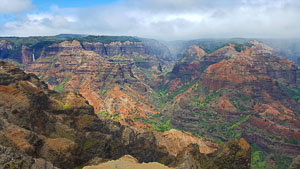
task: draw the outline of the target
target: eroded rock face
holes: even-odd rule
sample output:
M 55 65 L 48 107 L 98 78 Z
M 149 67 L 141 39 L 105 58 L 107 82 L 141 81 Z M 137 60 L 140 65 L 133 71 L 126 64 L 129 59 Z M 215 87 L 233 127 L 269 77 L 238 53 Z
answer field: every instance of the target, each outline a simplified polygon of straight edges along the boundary
M 13 44 L 5 40 L 1 40 L 0 43 L 0 58 L 7 58 L 9 53 L 13 48 Z
M 203 55 L 192 46 L 185 52 L 186 56 L 178 62 L 160 85 L 164 87 L 166 97 L 173 100 L 163 110 L 168 117 L 172 119 L 171 124 L 176 127 L 189 132 L 202 134 L 202 136 L 224 141 L 238 137 L 245 137 L 247 141 L 260 147 L 268 154 L 268 158 L 272 158 L 275 153 L 292 159 L 300 153 L 299 141 L 300 121 L 299 116 L 300 108 L 295 93 L 297 93 L 299 70 L 291 61 L 279 58 L 270 47 L 256 41 L 252 41 L 245 45 L 229 44 L 211 53 Z
M 202 169 L 221 168 L 244 169 L 250 169 L 251 155 L 251 150 L 250 146 L 245 139 L 239 139 L 241 140 L 236 140 L 229 142 L 224 145 L 217 151 L 209 154 L 201 154 L 199 151 L 199 146 L 196 144 L 191 144 L 179 152 L 174 162 L 170 164 L 170 167 L 174 167 L 176 169 Z M 92 166 L 87 166 L 83 169 L 107 169 L 122 168 L 126 169 L 133 168 L 141 169 L 160 168 L 165 169 L 170 168 L 158 163 L 148 163 L 138 164 L 136 159 L 130 156 L 125 156 L 117 160 L 111 161 L 103 163 L 98 165 Z
M 3 146 L 0 145 L 0 167 L 4 169 L 9 168 L 18 169 L 16 168 L 29 169 L 59 169 L 56 167 L 54 167 L 52 163 L 41 158 L 37 159 L 31 157 L 26 155 L 21 154 L 16 152 L 11 148 L 10 148 Z
M 218 146 L 216 144 L 209 142 L 204 141 L 199 138 L 194 136 L 190 133 L 179 131 L 175 129 L 170 129 L 172 130 L 166 131 L 160 135 L 158 135 L 156 136 L 158 140 L 158 144 L 165 146 L 170 153 L 175 156 L 180 152 L 186 147 L 191 144 L 196 144 L 200 147 L 199 148 L 200 153 L 207 154 L 213 152 L 217 149 Z
M 123 126 L 119 123 L 108 120 L 99 120 L 93 111 L 93 109 L 82 96 L 71 92 L 61 94 L 48 90 L 45 84 L 35 76 L 26 74 L 14 66 L 1 61 L 0 64 L 0 71 L 1 77 L 6 77 L 0 81 L 0 95 L 2 99 L 0 101 L 0 143 L 6 146 L 13 147 L 18 152 L 23 153 L 29 156 L 38 157 L 51 161 L 55 166 L 63 168 L 73 168 L 86 162 L 90 159 L 97 156 L 109 159 L 116 159 L 126 154 L 133 154 L 140 162 L 159 161 L 163 160 L 166 164 L 170 163 L 175 158 L 168 154 L 166 150 L 156 144 L 156 140 L 153 133 L 139 133 L 133 129 Z M 49 165 L 47 163 L 38 165 Z
M 147 132 L 141 133 L 132 128 L 127 127 L 115 121 L 107 120 L 101 120 L 94 114 L 93 109 L 81 95 L 71 92 L 61 93 L 57 93 L 48 89 L 46 85 L 34 75 L 27 75 L 13 65 L 0 61 L 0 75 L 5 79 L 0 81 L 0 99 L 0 144 L 10 148 L 8 149 L 0 147 L 0 151 L 4 151 L 5 157 L 0 156 L 3 161 L 0 165 L 9 166 L 15 165 L 24 168 L 28 167 L 35 168 L 73 168 L 84 164 L 93 159 L 98 158 L 103 162 L 109 159 L 117 159 L 127 154 L 134 156 L 140 162 L 159 162 L 163 164 L 153 163 L 148 164 L 152 167 L 156 167 L 168 168 L 162 164 L 169 165 L 174 164 L 176 157 L 168 153 L 168 149 L 157 143 L 157 137 L 151 132 Z M 200 150 L 206 146 L 189 134 L 180 140 L 185 145 L 196 142 L 201 146 Z M 18 154 L 22 154 L 15 162 L 12 157 L 18 156 Z M 168 136 L 172 144 L 176 142 L 173 138 Z M 199 146 L 192 152 L 199 153 Z M 178 161 L 183 161 L 178 154 Z M 169 134 L 174 134 L 174 131 L 170 131 Z M 248 159 L 248 156 L 241 156 Z M 203 159 L 195 159 L 198 161 Z M 145 167 L 143 163 L 141 167 Z
M 231 168 L 250 169 L 251 154 L 251 150 L 250 145 L 243 139 L 232 141 L 222 146 L 220 149 L 213 153 L 205 155 L 198 152 L 199 147 L 195 144 L 190 145 L 178 154 L 175 162 L 170 166 L 177 166 L 176 169 L 188 169 L 199 168 L 203 169 L 218 168 Z
M 32 63 L 33 61 L 33 49 L 27 46 L 23 45 L 22 46 L 21 50 L 22 56 L 22 64 L 27 65 Z
M 117 55 L 113 54 L 109 55 L 106 53 L 99 55 L 99 51 L 87 45 L 100 45 L 97 43 L 84 43 L 82 44 L 78 41 L 65 41 L 60 43 L 49 46 L 45 51 L 44 56 L 39 58 L 36 62 L 26 67 L 26 71 L 33 73 L 48 82 L 49 86 L 59 92 L 66 91 L 76 91 L 86 98 L 94 108 L 94 112 L 100 115 L 117 116 L 122 123 L 129 125 L 124 119 L 128 119 L 133 122 L 131 125 L 138 126 L 139 129 L 147 127 L 146 125 L 134 122 L 132 112 L 136 112 L 140 117 L 148 117 L 149 115 L 159 113 L 153 108 L 149 98 L 155 100 L 157 96 L 154 95 L 152 89 L 141 80 L 138 75 L 133 70 L 134 63 L 138 63 L 140 67 L 149 66 L 151 68 L 160 66 L 156 56 L 150 56 L 151 52 L 144 56 L 138 54 L 138 52 L 130 51 L 137 44 L 129 42 L 119 43 L 112 43 L 111 46 L 119 46 L 116 48 L 122 48 L 122 45 L 129 45 L 128 49 L 124 48 L 124 55 Z M 142 45 L 140 50 L 148 50 Z M 135 61 L 136 57 L 145 61 Z M 134 56 L 129 53 L 125 52 L 134 52 Z M 158 68 L 152 68 L 159 72 Z M 138 103 L 136 100 L 140 100 Z
M 167 47 L 164 46 L 158 43 L 152 42 L 153 43 L 147 42 L 134 42 L 126 41 L 124 42 L 112 42 L 108 44 L 104 44 L 99 42 L 83 42 L 82 45 L 86 50 L 93 51 L 100 55 L 100 56 L 109 57 L 118 55 L 125 56 L 139 55 L 148 56 L 146 55 L 160 57 L 161 59 L 169 57 L 170 54 L 167 48 Z

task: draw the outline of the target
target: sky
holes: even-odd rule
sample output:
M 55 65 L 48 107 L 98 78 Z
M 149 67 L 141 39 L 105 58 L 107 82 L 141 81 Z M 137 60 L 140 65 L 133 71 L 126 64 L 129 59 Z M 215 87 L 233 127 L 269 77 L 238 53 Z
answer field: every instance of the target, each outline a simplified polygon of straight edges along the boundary
M 247 38 L 300 38 L 300 0 L 0 0 L 0 36 L 44 36 L 55 35 L 64 33 L 102 35 L 123 35 L 144 37 L 165 40 L 181 40 L 207 38 L 234 38 L 238 37 Z

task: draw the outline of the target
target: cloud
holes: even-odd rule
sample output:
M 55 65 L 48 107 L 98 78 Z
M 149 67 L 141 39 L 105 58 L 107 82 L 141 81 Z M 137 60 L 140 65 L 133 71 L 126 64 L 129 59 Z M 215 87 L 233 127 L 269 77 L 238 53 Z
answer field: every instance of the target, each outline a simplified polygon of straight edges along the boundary
M 52 35 L 62 33 L 72 33 L 118 35 L 128 35 L 146 37 L 168 40 L 206 38 L 254 37 L 263 38 L 300 38 L 300 22 L 297 21 L 300 16 L 300 3 L 296 0 L 216 0 L 214 1 L 208 0 L 128 0 L 122 0 L 113 4 L 84 8 L 64 8 L 54 7 L 48 12 L 43 12 L 29 13 L 23 16 L 19 16 L 15 20 L 9 21 L 0 26 L 0 32 L 4 35 L 24 36 L 35 35 Z
M 32 7 L 32 0 L 1 0 L 0 3 L 1 3 L 0 8 L 0 14 L 3 13 L 1 14 L 14 13 L 23 12 L 31 9 Z

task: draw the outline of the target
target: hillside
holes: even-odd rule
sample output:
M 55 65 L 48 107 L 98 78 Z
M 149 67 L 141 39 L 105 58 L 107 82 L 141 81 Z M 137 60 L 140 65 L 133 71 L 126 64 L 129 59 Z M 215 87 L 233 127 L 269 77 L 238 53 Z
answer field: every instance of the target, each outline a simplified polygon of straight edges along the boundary
M 197 144 L 190 144 L 194 146 L 187 149 L 181 149 L 177 156 L 171 155 L 164 146 L 158 145 L 156 137 L 152 132 L 147 132 L 141 133 L 132 128 L 124 126 L 117 122 L 109 120 L 101 120 L 94 114 L 93 109 L 82 96 L 72 92 L 60 93 L 55 92 L 48 89 L 45 83 L 32 74 L 26 74 L 16 67 L 6 62 L 0 61 L 0 105 L 0 168 L 37 168 L 41 169 L 58 168 L 70 168 L 81 167 L 87 164 L 105 162 L 113 159 L 117 159 L 127 154 L 133 156 L 140 162 L 158 162 L 169 166 L 176 167 L 183 165 L 199 165 L 202 160 L 201 165 L 209 167 L 216 164 L 210 164 L 214 159 L 220 161 L 219 167 L 226 166 L 231 163 L 235 163 L 243 168 L 249 168 L 250 164 L 250 154 L 251 150 L 249 144 L 243 139 L 232 141 L 207 156 L 199 152 L 199 148 Z M 232 145 L 236 149 L 229 149 Z M 192 155 L 196 153 L 198 157 Z M 182 157 L 183 151 L 185 155 Z
M 287 168 L 294 158 L 300 154 L 300 132 L 299 119 L 300 111 L 299 84 L 300 69 L 292 62 L 279 56 L 277 50 L 257 41 L 249 41 L 245 39 L 233 39 L 235 43 L 228 43 L 228 40 L 208 40 L 184 42 L 174 51 L 176 47 L 169 49 L 164 45 L 154 40 L 130 37 L 82 36 L 59 36 L 57 37 L 33 37 L 19 41 L 15 38 L 1 40 L 0 55 L 3 59 L 10 60 L 29 73 L 33 73 L 46 82 L 48 87 L 59 93 L 74 92 L 83 96 L 93 107 L 94 114 L 101 120 L 112 120 L 120 122 L 123 126 L 130 126 L 139 132 L 154 131 L 158 146 L 164 146 L 171 156 L 178 156 L 183 149 L 190 144 L 197 144 L 200 153 L 212 153 L 220 146 L 231 140 L 245 138 L 252 146 L 252 168 Z M 173 60 L 177 57 L 170 56 L 176 52 L 181 54 L 175 64 Z M 48 43 L 49 38 L 55 39 Z M 45 44 L 39 47 L 35 44 Z M 31 42 L 38 39 L 39 42 Z
M 198 134 L 205 138 L 209 138 L 221 144 L 222 142 L 230 139 L 243 137 L 252 144 L 253 150 L 253 155 L 259 154 L 258 159 L 263 163 L 263 168 L 271 165 L 271 168 L 282 167 L 286 168 L 293 158 L 300 153 L 299 116 L 300 109 L 299 104 L 299 69 L 290 61 L 285 59 L 281 59 L 275 55 L 273 49 L 256 41 L 251 41 L 246 45 L 229 44 L 211 53 L 207 53 L 198 46 L 192 46 L 183 54 L 183 58 L 175 64 L 173 71 L 168 73 L 157 87 L 165 97 L 165 107 L 163 108 L 164 116 L 171 119 L 171 126 L 183 130 Z

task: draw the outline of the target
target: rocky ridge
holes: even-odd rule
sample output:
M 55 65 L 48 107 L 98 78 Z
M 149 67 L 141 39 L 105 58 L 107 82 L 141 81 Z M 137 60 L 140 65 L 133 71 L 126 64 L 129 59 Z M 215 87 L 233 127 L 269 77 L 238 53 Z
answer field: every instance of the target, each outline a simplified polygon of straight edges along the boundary
M 165 163 L 171 162 L 174 157 L 170 156 L 164 149 L 157 146 L 153 133 L 138 133 L 133 129 L 120 125 L 120 123 L 107 120 L 99 120 L 95 115 L 91 106 L 79 95 L 72 92 L 61 94 L 48 90 L 47 85 L 32 74 L 26 74 L 22 71 L 14 66 L 1 61 L 0 75 L 1 77 L 0 93 L 1 97 L 0 126 L 0 143 L 4 146 L 10 147 L 19 152 L 34 157 L 39 157 L 51 162 L 56 166 L 62 168 L 73 168 L 80 165 L 97 156 L 109 159 L 115 159 L 127 154 L 135 155 L 140 162 L 159 161 L 163 159 Z M 141 151 L 145 154 L 140 156 Z
M 164 114 L 172 119 L 170 124 L 183 130 L 195 133 L 204 133 L 203 137 L 221 141 L 226 141 L 230 139 L 242 137 L 246 138 L 251 144 L 257 145 L 267 152 L 266 158 L 272 159 L 277 158 L 276 152 L 290 159 L 296 156 L 300 153 L 299 144 L 300 138 L 299 131 L 299 116 L 300 108 L 297 102 L 297 73 L 298 69 L 291 61 L 280 58 L 273 53 L 273 49 L 256 41 L 250 41 L 247 45 L 229 44 L 211 53 L 197 52 L 195 51 L 203 51 L 198 47 L 192 46 L 185 53 L 185 57 L 178 62 L 174 67 L 173 71 L 162 81 L 160 89 L 169 100 L 164 110 Z M 271 167 L 276 168 L 276 161 L 269 160 L 265 165 L 274 165 Z
M 59 93 L 49 90 L 46 84 L 40 80 L 33 74 L 26 74 L 18 68 L 6 62 L 0 61 L 0 97 L 4 99 L 0 99 L 0 150 L 4 156 L 0 156 L 0 166 L 12 168 L 62 168 L 74 168 L 82 165 L 96 158 L 101 159 L 117 159 L 127 154 L 134 156 L 139 162 L 159 162 L 163 164 L 175 166 L 185 162 L 186 158 L 176 157 L 168 153 L 166 148 L 158 144 L 155 135 L 151 132 L 140 133 L 132 128 L 124 126 L 117 122 L 109 120 L 101 120 L 94 114 L 93 109 L 82 96 L 71 92 Z M 225 144 L 220 154 L 225 151 L 233 151 L 230 156 L 234 162 L 236 156 L 241 154 L 232 149 L 224 147 L 231 145 L 233 143 Z M 249 152 L 249 145 L 241 140 L 233 144 L 237 146 L 246 144 L 247 146 L 238 150 L 244 152 Z M 250 165 L 250 156 L 249 154 L 236 162 Z M 193 152 L 199 152 L 199 146 Z M 197 158 L 192 158 L 197 161 L 202 160 Z
M 84 96 L 93 106 L 96 113 L 100 116 L 109 116 L 112 118 L 120 118 L 125 124 L 125 119 L 132 119 L 132 111 L 138 114 L 142 117 L 148 117 L 149 115 L 159 113 L 153 109 L 148 98 L 156 99 L 155 98 L 150 87 L 138 79 L 138 77 L 134 74 L 133 69 L 132 61 L 128 61 L 125 56 L 118 55 L 118 61 L 114 61 L 110 56 L 110 60 L 97 54 L 96 52 L 87 50 L 83 47 L 79 41 L 64 41 L 59 44 L 55 44 L 51 46 L 46 50 L 48 54 L 44 57 L 40 57 L 37 61 L 29 65 L 24 69 L 28 72 L 33 73 L 48 82 L 51 88 L 59 92 L 66 91 L 76 91 Z M 144 124 L 135 124 L 144 126 Z
M 198 143 L 201 151 L 211 151 L 215 146 L 208 142 L 203 143 L 199 137 L 215 141 L 221 144 L 231 139 L 245 137 L 255 148 L 254 154 L 260 153 L 262 159 L 267 159 L 266 164 L 274 168 L 280 165 L 278 154 L 285 156 L 288 160 L 280 160 L 284 163 L 299 154 L 299 98 L 296 97 L 299 84 L 299 70 L 291 61 L 279 58 L 270 47 L 256 41 L 251 41 L 243 45 L 231 43 L 215 50 L 205 50 L 196 45 L 189 47 L 187 51 L 183 53 L 183 58 L 177 62 L 171 72 L 165 75 L 166 62 L 161 60 L 164 54 L 152 53 L 140 42 L 111 42 L 106 44 L 97 42 L 84 42 L 75 40 L 53 43 L 45 48 L 42 57 L 32 64 L 28 64 L 26 70 L 33 73 L 48 82 L 49 86 L 59 92 L 68 91 L 75 91 L 86 97 L 93 106 L 95 112 L 100 118 L 117 120 L 123 124 L 132 126 L 141 131 L 154 130 L 162 132 L 175 128 L 193 133 L 196 137 L 190 138 L 191 134 L 176 132 L 166 132 L 162 137 L 168 141 L 158 141 L 163 145 L 174 144 L 166 148 L 174 155 L 178 154 L 183 148 L 175 145 L 179 142 L 185 145 L 192 143 Z M 256 151 L 255 146 L 261 148 Z

